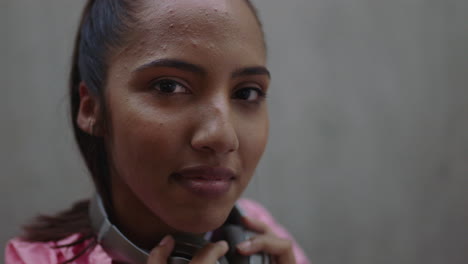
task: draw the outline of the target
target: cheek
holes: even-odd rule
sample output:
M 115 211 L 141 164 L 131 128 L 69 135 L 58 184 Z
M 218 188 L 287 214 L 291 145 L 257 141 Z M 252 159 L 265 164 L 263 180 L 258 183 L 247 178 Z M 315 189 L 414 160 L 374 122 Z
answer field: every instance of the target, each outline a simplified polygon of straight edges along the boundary
M 150 108 L 146 109 L 142 108 L 140 104 L 134 107 L 127 103 L 124 108 L 116 109 L 114 107 L 112 122 L 112 133 L 110 145 L 113 164 L 119 177 L 123 178 L 126 183 L 134 188 L 138 185 L 153 185 L 152 188 L 157 188 L 164 185 L 158 183 L 162 181 L 167 181 L 167 176 L 172 172 L 174 163 L 173 159 L 178 156 L 181 149 L 183 135 L 181 134 L 184 130 L 182 123 L 175 120 L 171 120 L 167 118 L 162 114 Z
M 239 141 L 239 150 L 242 161 L 243 166 L 245 171 L 249 173 L 249 180 L 257 166 L 259 161 L 263 154 L 268 140 L 269 130 L 269 124 L 268 115 L 266 111 L 253 121 L 251 120 L 245 123 L 238 129 Z

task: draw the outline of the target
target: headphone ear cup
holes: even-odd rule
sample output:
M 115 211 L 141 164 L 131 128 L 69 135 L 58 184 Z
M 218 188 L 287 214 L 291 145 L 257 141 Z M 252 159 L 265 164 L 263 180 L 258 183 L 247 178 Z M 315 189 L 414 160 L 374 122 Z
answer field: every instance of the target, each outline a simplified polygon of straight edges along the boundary
M 236 247 L 238 244 L 256 235 L 256 233 L 248 230 L 241 226 L 237 225 L 230 224 L 226 225 L 220 229 L 217 238 L 219 240 L 223 239 L 227 241 L 229 245 L 229 250 L 226 256 L 229 264 L 269 264 L 271 263 L 269 255 L 263 253 L 259 253 L 248 256 L 244 256 L 238 253 Z
M 209 242 L 202 238 L 194 236 L 179 234 L 173 234 L 175 241 L 175 245 L 173 251 L 170 256 L 168 262 L 170 264 L 188 264 L 196 253 L 199 250 L 209 243 Z M 228 263 L 225 257 L 223 257 L 218 260 L 216 264 L 228 264 Z
M 246 230 L 242 227 L 237 225 L 228 224 L 230 225 L 226 225 L 220 229 L 220 237 L 228 242 L 229 246 L 229 250 L 226 255 L 227 260 L 231 264 L 250 264 L 250 257 L 241 255 L 237 253 L 236 246 L 250 237 L 251 236 L 247 236 Z

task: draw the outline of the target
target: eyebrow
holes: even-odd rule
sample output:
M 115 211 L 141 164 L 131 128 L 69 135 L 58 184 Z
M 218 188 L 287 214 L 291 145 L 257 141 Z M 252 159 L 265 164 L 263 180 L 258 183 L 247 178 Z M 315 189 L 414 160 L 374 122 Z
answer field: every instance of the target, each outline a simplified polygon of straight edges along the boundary
M 181 70 L 203 75 L 207 72 L 200 66 L 180 60 L 174 59 L 160 59 L 148 63 L 143 65 L 139 67 L 135 70 L 132 72 L 140 72 L 145 70 L 149 68 L 162 67 L 166 67 L 175 68 Z
M 160 59 L 147 63 L 139 67 L 133 71 L 133 73 L 140 72 L 150 68 L 161 67 L 166 67 L 175 68 L 184 71 L 190 72 L 201 75 L 206 75 L 206 70 L 202 67 L 198 65 L 187 62 L 182 60 L 174 59 Z M 252 66 L 254 67 L 249 67 L 237 69 L 231 74 L 231 78 L 235 78 L 244 76 L 259 75 L 266 75 L 271 79 L 271 74 L 267 68 L 262 66 Z
M 256 75 L 267 75 L 269 79 L 270 77 L 271 79 L 271 75 L 269 71 L 266 67 L 260 66 L 256 66 L 252 67 L 249 67 L 240 69 L 233 72 L 231 76 L 233 78 L 245 76 Z

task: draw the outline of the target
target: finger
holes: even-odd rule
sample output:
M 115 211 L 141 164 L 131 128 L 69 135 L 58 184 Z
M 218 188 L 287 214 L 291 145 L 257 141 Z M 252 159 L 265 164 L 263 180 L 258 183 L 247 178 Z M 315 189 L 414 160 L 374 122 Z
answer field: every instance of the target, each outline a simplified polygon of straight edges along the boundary
M 237 249 L 240 254 L 245 255 L 251 255 L 256 253 L 263 252 L 268 254 L 274 257 L 278 264 L 288 263 L 295 263 L 295 260 L 292 247 L 292 243 L 290 240 L 279 238 L 273 235 L 259 235 L 251 238 L 237 245 Z
M 242 219 L 243 224 L 250 230 L 254 231 L 260 234 L 269 233 L 270 231 L 270 229 L 268 225 L 261 221 L 245 216 L 243 216 Z
M 147 261 L 147 264 L 164 264 L 168 262 L 168 259 L 174 247 L 175 243 L 174 239 L 169 235 L 166 235 L 161 241 L 151 252 Z
M 259 235 L 251 238 L 237 245 L 237 249 L 244 254 L 251 254 L 263 251 L 270 254 L 274 255 L 278 255 L 283 253 L 292 248 L 291 241 L 270 235 Z
M 225 241 L 219 241 L 217 242 L 208 244 L 202 248 L 199 252 L 197 252 L 190 263 L 191 264 L 212 264 L 216 263 L 217 260 L 226 254 L 229 248 L 227 242 Z

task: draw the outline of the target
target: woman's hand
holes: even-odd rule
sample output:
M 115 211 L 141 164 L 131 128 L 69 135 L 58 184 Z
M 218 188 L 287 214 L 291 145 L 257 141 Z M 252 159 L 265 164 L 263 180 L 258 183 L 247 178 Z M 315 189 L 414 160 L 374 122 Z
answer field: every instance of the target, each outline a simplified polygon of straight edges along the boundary
M 195 255 L 190 262 L 190 264 L 215 264 L 217 260 L 226 254 L 228 250 L 228 246 L 227 242 L 223 241 L 219 241 L 215 243 L 210 243 L 205 246 L 200 250 Z M 167 236 L 162 239 L 158 246 L 157 246 L 152 250 L 148 259 L 147 264 L 164 264 L 168 263 L 168 259 L 170 255 L 174 248 L 175 242 L 171 236 Z
M 280 238 L 276 236 L 266 224 L 257 220 L 247 217 L 243 217 L 243 222 L 247 228 L 252 230 L 258 233 L 258 235 L 252 237 L 248 240 L 241 243 L 237 245 L 237 249 L 240 254 L 248 256 L 257 253 L 262 252 L 266 253 L 270 255 L 274 264 L 294 264 L 296 263 L 293 251 L 292 242 L 289 240 Z

